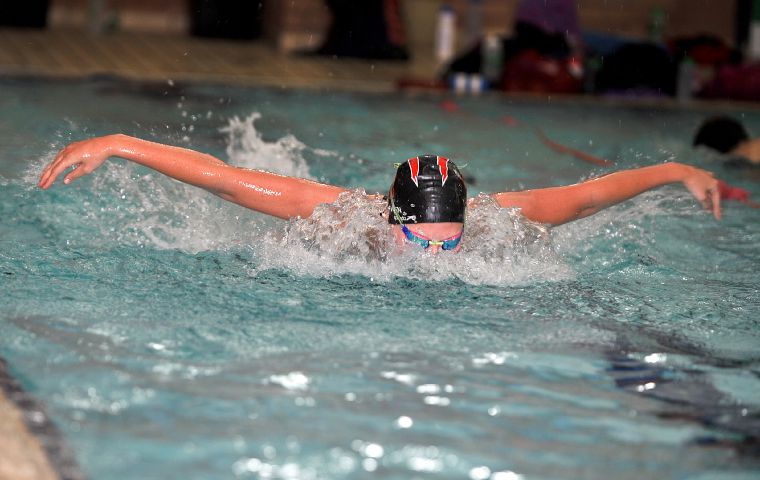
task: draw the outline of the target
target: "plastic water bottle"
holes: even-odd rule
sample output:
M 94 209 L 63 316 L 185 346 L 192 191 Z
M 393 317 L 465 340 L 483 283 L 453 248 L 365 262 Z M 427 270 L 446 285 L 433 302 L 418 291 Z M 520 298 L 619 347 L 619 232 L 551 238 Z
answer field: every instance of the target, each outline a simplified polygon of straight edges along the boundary
M 661 7 L 656 7 L 651 10 L 648 25 L 649 40 L 654 43 L 661 43 L 663 40 L 663 34 L 666 28 L 667 16 L 666 11 Z
M 488 82 L 479 74 L 455 73 L 450 79 L 450 88 L 459 94 L 467 94 L 478 95 L 489 87 Z
M 480 93 L 488 88 L 488 84 L 484 80 L 480 74 L 471 74 L 469 80 L 469 92 L 476 95 Z
M 442 5 L 439 11 L 436 29 L 435 46 L 435 57 L 439 65 L 444 65 L 450 62 L 454 55 L 455 51 L 456 25 L 456 16 L 454 10 L 448 5 Z
M 463 73 L 455 73 L 451 78 L 451 87 L 454 91 L 458 93 L 462 93 L 466 92 L 467 86 L 467 74 Z
M 503 56 L 501 38 L 497 35 L 490 34 L 485 36 L 483 40 L 481 52 L 482 63 L 481 66 L 481 72 L 483 76 L 491 85 L 495 85 L 498 81 L 501 75 Z
M 695 87 L 695 78 L 696 68 L 694 62 L 690 57 L 686 56 L 679 65 L 677 77 L 676 95 L 677 101 L 685 102 L 692 98 Z
M 760 60 L 760 0 L 753 0 L 752 5 L 752 11 L 749 35 L 749 40 L 746 53 L 748 58 L 755 61 Z

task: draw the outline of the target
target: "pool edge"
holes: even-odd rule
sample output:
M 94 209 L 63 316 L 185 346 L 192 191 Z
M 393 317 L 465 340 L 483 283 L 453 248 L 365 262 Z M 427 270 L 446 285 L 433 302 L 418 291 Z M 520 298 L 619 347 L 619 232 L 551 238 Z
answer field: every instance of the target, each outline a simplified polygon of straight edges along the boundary
M 4 358 L 0 356 L 0 442 L 5 447 L 0 450 L 0 477 L 4 480 L 82 480 L 86 479 L 60 432 L 40 403 L 27 393 L 9 372 Z

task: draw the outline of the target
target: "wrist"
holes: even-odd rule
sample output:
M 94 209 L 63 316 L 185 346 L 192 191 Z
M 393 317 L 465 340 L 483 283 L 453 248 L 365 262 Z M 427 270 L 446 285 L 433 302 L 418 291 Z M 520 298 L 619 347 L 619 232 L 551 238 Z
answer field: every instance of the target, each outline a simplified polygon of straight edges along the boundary
M 662 165 L 666 168 L 666 179 L 667 183 L 671 183 L 682 182 L 688 175 L 689 167 L 687 165 L 676 162 L 668 162 Z
M 109 156 L 117 156 L 122 153 L 125 149 L 126 140 L 130 138 L 126 135 L 120 133 L 116 134 L 107 135 L 101 138 L 104 140 L 102 148 L 103 148 L 103 152 Z

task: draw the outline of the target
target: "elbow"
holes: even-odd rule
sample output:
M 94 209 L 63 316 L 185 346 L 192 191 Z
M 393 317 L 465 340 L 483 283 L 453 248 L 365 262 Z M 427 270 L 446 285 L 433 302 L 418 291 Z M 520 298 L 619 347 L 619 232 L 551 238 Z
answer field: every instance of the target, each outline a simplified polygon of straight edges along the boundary
M 565 204 L 565 208 L 559 208 L 555 210 L 549 223 L 553 226 L 557 226 L 587 217 L 598 212 L 602 207 L 598 202 L 599 199 L 592 194 L 585 198 L 578 198 Z
M 236 203 L 241 203 L 237 200 L 243 197 L 244 189 L 242 185 L 236 179 L 231 177 L 227 171 L 230 167 L 225 164 L 221 166 L 213 164 L 209 164 L 199 172 L 199 186 L 208 191 L 226 200 Z
M 587 217 L 592 215 L 600 211 L 600 208 L 595 206 L 588 206 L 578 210 L 577 214 L 576 214 L 574 219 L 578 219 Z
M 207 190 L 210 192 L 226 201 L 228 201 L 234 203 L 240 204 L 240 203 L 234 196 L 229 194 L 225 192 L 220 192 L 211 190 Z

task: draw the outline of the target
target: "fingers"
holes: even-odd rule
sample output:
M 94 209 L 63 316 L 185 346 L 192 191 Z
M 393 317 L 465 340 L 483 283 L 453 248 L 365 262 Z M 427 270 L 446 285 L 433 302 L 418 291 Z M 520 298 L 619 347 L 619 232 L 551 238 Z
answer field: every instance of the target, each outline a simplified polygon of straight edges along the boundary
M 720 220 L 722 216 L 721 207 L 721 200 L 720 189 L 717 181 L 714 180 L 711 185 L 705 187 L 704 191 L 697 197 L 704 208 L 712 213 L 716 219 Z
M 54 164 L 58 161 L 64 151 L 60 151 L 56 156 L 51 162 L 47 164 L 45 168 L 42 170 L 38 184 L 38 186 L 42 188 L 46 188 L 45 185 L 47 180 L 49 176 L 49 173 Z
M 43 171 L 38 184 L 41 188 L 46 189 L 52 185 L 61 173 L 62 174 L 70 166 L 80 164 L 80 160 L 76 155 L 72 155 L 69 147 L 65 147 Z M 81 173 L 77 176 L 80 176 L 84 173 Z
M 68 185 L 72 181 L 83 176 L 88 174 L 85 167 L 81 164 L 77 164 L 71 172 L 65 176 L 64 180 L 64 184 Z
M 706 194 L 702 194 L 697 198 L 700 203 L 705 210 L 712 210 L 711 205 L 711 200 L 710 193 L 708 190 Z
M 719 180 L 715 179 L 713 173 L 703 170 L 694 168 L 695 174 L 690 178 L 684 182 L 688 189 L 704 208 L 712 213 L 716 219 L 720 220 L 722 218 L 721 203 L 721 190 Z
M 60 172 L 58 171 L 60 167 L 59 166 L 61 163 L 60 158 L 49 165 L 45 172 L 44 171 L 40 183 L 40 187 L 44 189 L 49 188 L 51 184 L 55 181 Z
M 708 192 L 711 194 L 712 206 L 712 211 L 716 219 L 720 220 L 722 216 L 721 207 L 721 198 L 719 189 L 717 185 Z
M 65 156 L 67 149 L 63 149 L 56 155 L 55 159 L 48 164 L 42 172 L 38 184 L 41 188 L 45 189 L 49 187 L 56 177 L 51 177 L 52 173 L 57 165 L 59 165 Z

